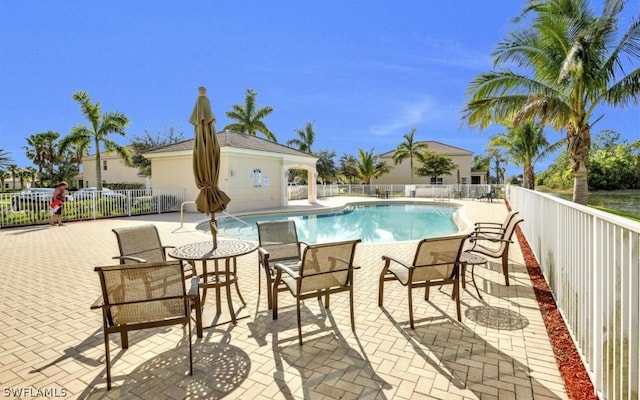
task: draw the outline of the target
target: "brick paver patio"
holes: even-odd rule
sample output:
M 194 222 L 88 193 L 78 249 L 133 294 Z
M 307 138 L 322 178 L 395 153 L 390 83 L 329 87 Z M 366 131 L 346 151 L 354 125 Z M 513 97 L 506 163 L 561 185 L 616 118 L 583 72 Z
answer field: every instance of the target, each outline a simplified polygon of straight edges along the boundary
M 566 394 L 518 245 L 511 248 L 510 287 L 505 286 L 498 260 L 491 260 L 490 268 L 476 268 L 476 279 L 485 299 L 479 299 L 470 283 L 462 294 L 463 323 L 455 321 L 455 303 L 451 300 L 449 289 L 433 290 L 428 303 L 417 294 L 414 300 L 416 330 L 409 329 L 406 290 L 398 284 L 386 284 L 384 308 L 377 306 L 377 288 L 383 253 L 410 261 L 417 241 L 388 244 L 360 244 L 356 252 L 355 299 L 356 333 L 351 332 L 347 293 L 331 296 L 331 309 L 326 312 L 316 300 L 305 302 L 302 315 L 304 346 L 298 346 L 294 298 L 284 292 L 280 298 L 279 320 L 273 321 L 266 305 L 266 289 L 258 299 L 257 254 L 239 257 L 240 289 L 248 305 L 237 325 L 227 324 L 205 329 L 203 339 L 197 339 L 194 329 L 194 376 L 188 374 L 188 356 L 183 327 L 161 328 L 130 333 L 130 349 L 122 351 L 118 335 L 112 335 L 113 390 L 106 392 L 103 333 L 100 312 L 88 309 L 99 295 L 99 281 L 92 267 L 111 264 L 118 251 L 112 228 L 153 222 L 159 228 L 164 244 L 179 245 L 211 238 L 195 228 L 207 216 L 187 213 L 183 229 L 177 213 L 69 223 L 61 227 L 39 226 L 0 230 L 0 389 L 4 398 L 56 397 L 61 398 L 192 399 L 236 398 L 245 399 L 564 399 Z M 463 213 L 472 221 L 502 221 L 507 211 L 503 202 L 460 201 L 464 206 Z M 206 307 L 214 307 L 213 296 L 209 296 Z

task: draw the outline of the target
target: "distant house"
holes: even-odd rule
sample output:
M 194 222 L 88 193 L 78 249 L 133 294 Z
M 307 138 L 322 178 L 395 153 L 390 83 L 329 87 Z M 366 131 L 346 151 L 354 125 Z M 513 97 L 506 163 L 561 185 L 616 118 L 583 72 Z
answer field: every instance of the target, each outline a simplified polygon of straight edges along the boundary
M 409 184 L 410 180 L 414 184 L 442 184 L 446 185 L 453 184 L 486 184 L 486 171 L 472 169 L 471 166 L 473 152 L 438 142 L 434 141 L 425 141 L 419 143 L 424 143 L 428 145 L 428 150 L 441 154 L 447 155 L 458 167 L 451 172 L 451 175 L 444 175 L 436 177 L 428 177 L 415 175 L 415 171 L 410 171 L 410 161 L 407 157 L 400 164 L 394 165 L 393 156 L 395 149 L 387 152 L 380 155 L 381 160 L 385 162 L 390 168 L 390 172 L 379 177 L 371 180 L 371 184 Z M 422 166 L 414 157 L 414 169 Z M 412 178 L 409 174 L 413 174 Z
M 123 159 L 115 152 L 100 152 L 101 164 L 101 170 L 103 184 L 116 183 L 120 184 L 125 183 L 147 184 L 148 177 L 140 174 L 138 168 L 127 166 Z M 96 177 L 96 155 L 94 154 L 83 158 L 81 168 L 82 172 L 78 176 L 78 188 L 97 186 Z
M 232 199 L 226 210 L 232 212 L 277 208 L 288 204 L 287 182 L 290 169 L 306 169 L 309 179 L 308 198 L 311 203 L 316 201 L 316 163 L 318 158 L 310 154 L 254 136 L 230 131 L 222 131 L 217 134 L 221 150 L 220 159 L 219 186 Z M 194 138 L 149 151 L 143 155 L 152 162 L 153 189 L 185 189 L 185 201 L 195 201 L 199 192 L 194 183 L 192 160 Z

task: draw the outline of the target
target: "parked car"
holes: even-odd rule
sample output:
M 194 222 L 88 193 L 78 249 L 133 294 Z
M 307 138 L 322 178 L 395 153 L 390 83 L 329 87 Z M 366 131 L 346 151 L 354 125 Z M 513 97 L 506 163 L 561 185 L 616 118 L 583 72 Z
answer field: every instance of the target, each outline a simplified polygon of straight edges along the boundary
M 55 189 L 51 188 L 31 188 L 20 191 L 17 195 L 13 196 L 11 201 L 13 210 L 16 211 L 20 211 L 26 209 L 48 209 L 49 204 L 52 202 Z M 67 193 L 66 197 L 66 201 L 70 201 L 75 200 L 73 196 Z
M 95 187 L 85 187 L 87 188 L 82 188 L 75 192 L 75 198 L 78 200 L 91 199 L 97 197 L 99 193 L 98 189 Z M 108 188 L 102 188 L 102 197 L 110 199 L 123 199 L 127 196 L 121 193 L 118 193 Z

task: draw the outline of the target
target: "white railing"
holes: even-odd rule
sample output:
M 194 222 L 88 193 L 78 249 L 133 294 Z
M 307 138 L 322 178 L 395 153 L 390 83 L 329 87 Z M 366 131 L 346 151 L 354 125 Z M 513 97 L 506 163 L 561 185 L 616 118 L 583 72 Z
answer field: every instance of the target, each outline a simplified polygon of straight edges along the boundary
M 516 187 L 508 187 L 508 199 L 513 209 L 519 210 L 525 220 L 522 229 L 539 263 L 543 273 L 589 371 L 599 396 L 608 399 L 638 399 L 640 391 L 640 348 L 639 344 L 640 330 L 639 312 L 640 304 L 640 223 L 563 200 L 553 196 Z
M 422 197 L 440 199 L 467 198 L 465 199 L 485 197 L 492 189 L 502 190 L 503 185 L 489 185 L 483 184 L 473 185 L 469 184 L 451 185 L 441 185 L 419 184 L 407 185 L 385 184 L 378 184 L 364 185 L 361 184 L 357 185 L 316 185 L 317 198 L 340 196 L 377 196 L 379 190 L 391 197 Z M 295 200 L 306 199 L 308 195 L 308 187 L 305 185 L 288 186 L 288 200 Z
M 99 192 L 67 192 L 67 200 L 64 205 L 63 220 L 68 221 L 93 219 L 179 211 L 180 205 L 184 199 L 184 190 L 140 189 L 138 190 L 118 190 Z M 25 192 L 6 194 L 0 194 L 0 227 L 41 224 L 50 222 L 49 206 L 51 202 L 50 194 L 33 193 Z

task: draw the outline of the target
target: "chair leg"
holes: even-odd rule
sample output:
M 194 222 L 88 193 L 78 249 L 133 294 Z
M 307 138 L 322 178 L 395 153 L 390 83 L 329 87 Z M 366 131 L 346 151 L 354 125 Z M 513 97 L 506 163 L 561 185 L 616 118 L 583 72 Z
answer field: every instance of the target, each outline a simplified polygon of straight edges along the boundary
M 509 284 L 508 267 L 508 248 L 503 252 L 502 259 L 502 266 L 503 272 L 505 279 L 505 285 L 507 286 L 511 285 Z
M 457 317 L 458 321 L 461 322 L 461 315 L 460 296 L 460 292 L 459 294 L 460 289 L 460 285 L 459 280 L 456 280 L 454 284 L 455 299 L 456 303 Z
M 272 297 L 274 292 L 277 292 L 277 287 L 272 287 L 273 283 L 273 281 L 270 276 L 269 272 L 265 270 L 266 275 L 267 291 L 267 297 L 268 309 L 272 309 L 273 307 L 273 299 Z
M 123 349 L 128 349 L 129 346 L 128 341 L 128 334 L 126 331 L 122 331 L 124 332 L 121 332 L 121 344 Z
M 411 329 L 414 329 L 414 323 L 412 307 L 412 286 L 410 281 L 407 286 L 408 288 L 408 302 L 410 321 L 410 325 Z
M 107 385 L 107 390 L 111 390 L 111 374 L 110 370 L 111 366 L 110 357 L 109 342 L 109 338 L 107 333 L 105 329 L 104 333 L 105 349 L 106 359 L 106 363 Z
M 199 298 L 199 296 L 196 296 L 193 301 L 193 307 L 195 308 L 196 318 L 196 327 L 197 335 L 198 339 L 203 337 L 202 316 L 202 309 L 201 304 Z
M 274 288 L 273 293 L 272 312 L 272 319 L 275 320 L 278 318 L 278 314 L 277 316 L 278 310 L 278 292 L 277 288 Z
M 301 320 L 300 300 L 299 299 L 299 298 L 296 298 L 297 317 L 298 331 L 299 340 L 299 344 L 301 347 L 303 343 L 302 340 Z
M 325 300 L 324 305 L 325 309 L 328 309 L 330 305 L 329 294 L 325 294 Z
M 355 334 L 355 329 L 354 310 L 354 305 L 353 290 L 353 286 L 351 286 L 349 291 L 350 299 L 350 310 L 351 324 L 352 330 Z
M 189 346 L 190 369 L 190 374 L 192 377 L 193 373 L 193 366 L 192 347 L 192 337 L 191 339 L 192 333 L 191 324 L 191 320 L 189 317 L 188 326 Z

